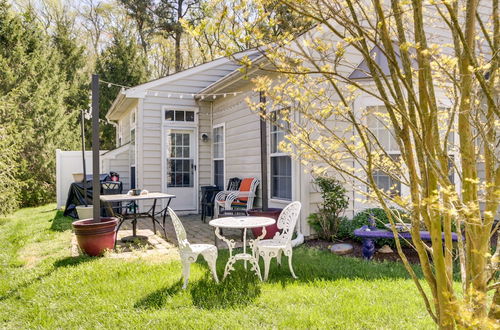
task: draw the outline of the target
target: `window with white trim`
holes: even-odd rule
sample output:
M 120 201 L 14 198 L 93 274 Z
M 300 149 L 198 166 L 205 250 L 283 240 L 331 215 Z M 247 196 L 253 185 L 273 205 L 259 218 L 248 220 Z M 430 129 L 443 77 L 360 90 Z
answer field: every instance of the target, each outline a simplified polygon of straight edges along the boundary
M 213 184 L 217 186 L 220 189 L 224 189 L 224 132 L 224 126 L 220 125 L 213 128 L 213 176 L 214 174 L 213 180 Z
M 386 122 L 381 114 L 385 113 L 385 107 L 381 106 L 377 106 L 375 107 L 370 107 L 368 112 L 367 121 L 367 125 L 369 129 L 373 134 L 382 148 L 393 161 L 398 162 L 401 156 L 399 148 L 391 130 L 387 126 Z M 392 176 L 380 169 L 373 171 L 373 177 L 375 182 L 380 189 L 388 193 L 392 197 L 401 196 L 401 182 Z
M 174 110 L 165 110 L 164 113 L 164 119 L 167 121 L 188 122 L 194 122 L 195 120 L 195 113 L 194 111 Z
M 270 140 L 271 144 L 270 153 L 270 164 L 271 198 L 275 199 L 288 200 L 292 200 L 292 181 L 291 160 L 291 156 L 281 151 L 279 147 L 281 141 L 285 141 L 286 131 L 289 127 L 289 122 L 283 119 L 289 112 L 289 108 L 276 111 L 274 111 L 271 115 L 272 122 L 270 130 Z

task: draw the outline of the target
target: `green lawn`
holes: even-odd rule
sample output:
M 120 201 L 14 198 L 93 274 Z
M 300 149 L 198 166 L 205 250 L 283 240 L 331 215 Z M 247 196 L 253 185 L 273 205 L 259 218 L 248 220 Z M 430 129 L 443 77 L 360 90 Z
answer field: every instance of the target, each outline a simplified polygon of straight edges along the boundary
M 47 206 L 20 210 L 11 216 L 0 220 L 0 328 L 237 328 L 308 328 L 377 329 L 430 328 L 434 327 L 414 286 L 401 265 L 396 263 L 377 263 L 336 256 L 326 252 L 301 247 L 294 250 L 294 266 L 299 279 L 294 281 L 289 275 L 287 267 L 280 269 L 273 262 L 268 283 L 258 283 L 253 276 L 238 268 L 226 281 L 216 285 L 209 277 L 205 262 L 193 264 L 190 284 L 187 290 L 182 291 L 179 280 L 181 272 L 180 262 L 144 259 L 126 260 L 103 258 L 70 257 L 71 223 L 54 210 L 54 205 Z M 227 255 L 226 251 L 220 251 L 217 271 L 222 274 Z

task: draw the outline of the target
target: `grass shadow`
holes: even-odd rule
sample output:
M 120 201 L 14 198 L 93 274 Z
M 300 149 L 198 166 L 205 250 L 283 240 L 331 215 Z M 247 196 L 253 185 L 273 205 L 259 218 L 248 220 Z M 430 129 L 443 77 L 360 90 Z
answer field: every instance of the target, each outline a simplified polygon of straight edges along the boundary
M 193 304 L 199 308 L 206 309 L 221 309 L 239 306 L 245 306 L 250 304 L 261 294 L 260 282 L 253 272 L 243 270 L 236 268 L 227 278 L 218 284 L 207 274 L 200 280 L 191 285 L 190 292 L 192 298 Z
M 59 232 L 63 232 L 72 229 L 72 223 L 74 219 L 63 215 L 63 211 L 59 210 L 58 210 L 55 215 L 53 219 L 49 220 L 51 224 L 50 230 Z
M 76 266 L 80 264 L 94 260 L 96 259 L 85 255 L 79 255 L 81 256 L 71 257 L 67 257 L 60 259 L 56 260 L 53 264 L 55 269 L 65 267 Z
M 182 288 L 182 281 L 178 281 L 170 286 L 159 289 L 146 296 L 134 304 L 134 308 L 143 309 L 160 309 L 164 307 L 169 299 L 173 296 L 177 294 Z
M 40 281 L 49 276 L 56 270 L 60 268 L 72 266 L 76 266 L 85 262 L 91 261 L 93 258 L 86 256 L 79 256 L 77 257 L 68 257 L 56 260 L 53 264 L 53 268 L 50 269 L 42 274 L 30 279 L 25 281 L 9 291 L 3 295 L 0 296 L 0 302 L 14 296 L 18 295 L 20 291 Z

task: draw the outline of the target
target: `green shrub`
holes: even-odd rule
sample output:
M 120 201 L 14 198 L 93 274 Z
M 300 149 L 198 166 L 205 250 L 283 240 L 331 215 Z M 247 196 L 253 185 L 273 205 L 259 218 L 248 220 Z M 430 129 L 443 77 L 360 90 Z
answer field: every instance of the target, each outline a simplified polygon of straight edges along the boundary
M 358 237 L 354 236 L 354 230 L 359 228 L 365 225 L 370 225 L 370 215 L 374 216 L 376 227 L 380 229 L 387 229 L 385 224 L 389 223 L 388 217 L 385 211 L 381 208 L 370 208 L 357 213 L 352 220 L 345 219 L 340 223 L 338 232 L 337 237 L 340 239 L 351 239 L 360 242 L 363 240 Z M 376 239 L 375 243 L 378 247 L 386 244 L 394 248 L 395 246 L 395 241 L 392 239 Z M 395 209 L 393 210 L 399 213 L 404 222 L 410 222 L 410 219 L 407 213 L 401 210 Z
M 311 226 L 317 233 L 319 238 L 328 240 L 332 240 L 336 236 L 341 220 L 341 214 L 344 212 L 348 205 L 349 200 L 346 194 L 346 190 L 339 181 L 333 178 L 325 177 L 319 177 L 315 179 L 315 183 L 320 189 L 323 202 L 318 212 L 310 214 L 308 218 L 308 221 Z

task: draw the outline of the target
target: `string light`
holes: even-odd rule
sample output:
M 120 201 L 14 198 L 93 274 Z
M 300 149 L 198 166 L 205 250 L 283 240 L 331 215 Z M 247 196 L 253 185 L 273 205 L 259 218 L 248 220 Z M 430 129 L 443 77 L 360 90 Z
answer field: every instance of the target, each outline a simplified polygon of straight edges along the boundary
M 206 93 L 200 94 L 190 93 L 168 92 L 152 90 L 148 90 L 147 93 L 151 93 L 149 95 L 159 96 L 161 97 L 164 92 L 167 98 L 173 98 L 171 97 L 182 99 L 186 97 L 189 98 L 193 98 L 198 97 L 202 100 L 205 100 L 207 98 L 211 98 L 215 100 L 216 98 L 220 96 L 225 98 L 230 95 L 231 95 L 235 96 L 244 92 L 240 91 L 227 93 Z
M 106 81 L 99 79 L 99 82 L 107 85 L 108 89 L 109 88 L 112 86 L 120 87 L 123 88 L 127 89 L 131 87 L 119 84 Z

